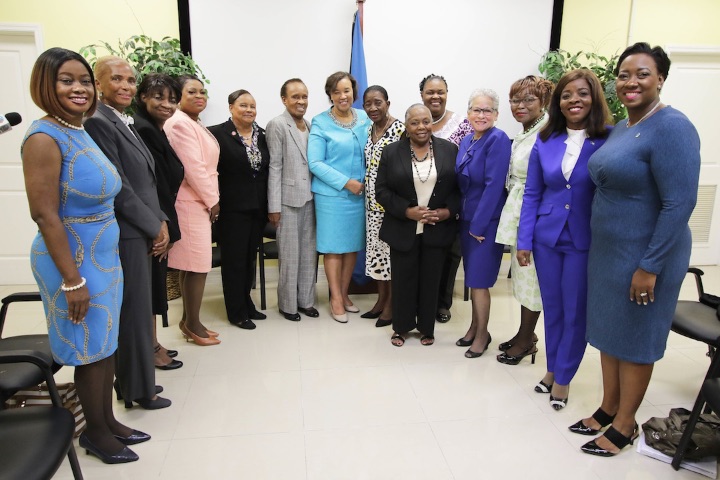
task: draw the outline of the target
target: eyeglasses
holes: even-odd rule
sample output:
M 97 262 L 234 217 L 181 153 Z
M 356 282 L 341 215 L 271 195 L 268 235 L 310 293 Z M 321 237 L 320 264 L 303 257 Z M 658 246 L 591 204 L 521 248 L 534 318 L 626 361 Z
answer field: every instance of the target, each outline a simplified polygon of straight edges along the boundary
M 529 96 L 522 99 L 520 99 L 514 98 L 510 99 L 510 103 L 514 106 L 518 106 L 521 104 L 525 104 L 523 105 L 527 106 L 538 100 L 538 98 Z
M 496 110 L 497 109 L 483 108 L 474 108 L 469 110 L 469 112 L 475 115 L 480 116 L 482 115 L 487 116 L 491 116 Z

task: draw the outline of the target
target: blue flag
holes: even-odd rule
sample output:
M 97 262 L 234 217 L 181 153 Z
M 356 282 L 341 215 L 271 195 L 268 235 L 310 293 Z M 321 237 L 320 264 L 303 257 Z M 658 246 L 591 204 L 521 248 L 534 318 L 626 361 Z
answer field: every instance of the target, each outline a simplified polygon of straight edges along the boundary
M 350 69 L 350 74 L 357 80 L 358 93 L 358 97 L 353 104 L 354 108 L 363 109 L 363 95 L 368 85 L 362 34 L 361 30 L 359 12 L 356 12 L 353 27 L 352 43 Z

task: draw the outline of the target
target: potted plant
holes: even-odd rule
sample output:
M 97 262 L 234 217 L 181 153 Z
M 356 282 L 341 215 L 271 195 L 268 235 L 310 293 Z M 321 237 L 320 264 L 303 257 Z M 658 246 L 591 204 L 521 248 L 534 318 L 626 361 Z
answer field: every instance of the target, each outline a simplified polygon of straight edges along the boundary
M 562 50 L 553 50 L 544 54 L 538 67 L 539 70 L 544 77 L 556 84 L 562 76 L 568 71 L 579 68 L 587 68 L 597 75 L 603 87 L 606 101 L 615 123 L 627 117 L 626 109 L 618 99 L 615 88 L 616 76 L 614 72 L 619 56 L 616 54 L 608 58 L 593 52 L 582 52 L 572 53 Z
M 151 73 L 164 73 L 174 77 L 186 74 L 192 74 L 197 76 L 206 84 L 211 82 L 205 76 L 197 63 L 188 55 L 182 52 L 179 39 L 164 37 L 161 41 L 156 41 L 146 35 L 134 35 L 124 41 L 118 41 L 117 49 L 105 41 L 85 46 L 80 49 L 80 53 L 85 57 L 93 68 L 98 58 L 104 55 L 113 55 L 127 60 L 136 72 L 138 84 L 145 75 Z M 98 55 L 98 49 L 106 50 Z M 130 107 L 134 111 L 135 103 Z

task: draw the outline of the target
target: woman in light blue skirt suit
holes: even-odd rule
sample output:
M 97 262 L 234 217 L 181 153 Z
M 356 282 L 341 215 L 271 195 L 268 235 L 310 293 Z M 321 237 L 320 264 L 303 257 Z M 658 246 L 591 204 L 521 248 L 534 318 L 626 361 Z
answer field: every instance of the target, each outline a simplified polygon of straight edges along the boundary
M 308 161 L 310 170 L 313 175 L 312 185 L 315 201 L 317 228 L 317 250 L 324 254 L 324 267 L 330 290 L 331 316 L 337 321 L 345 324 L 348 320 L 347 312 L 355 313 L 359 311 L 349 298 L 348 290 L 358 251 L 363 249 L 365 240 L 364 187 L 365 166 L 364 157 L 364 147 L 367 140 L 370 121 L 365 112 L 351 107 L 357 96 L 357 81 L 347 72 L 336 72 L 326 79 L 325 91 L 332 104 L 331 108 L 313 118 L 308 141 Z

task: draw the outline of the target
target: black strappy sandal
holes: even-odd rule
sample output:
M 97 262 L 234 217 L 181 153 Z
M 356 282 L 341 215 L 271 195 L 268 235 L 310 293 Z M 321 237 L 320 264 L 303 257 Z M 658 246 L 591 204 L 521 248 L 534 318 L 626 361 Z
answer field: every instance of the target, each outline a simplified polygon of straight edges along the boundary
M 621 450 L 628 445 L 632 445 L 634 441 L 639 435 L 638 429 L 639 429 L 637 422 L 630 437 L 626 437 L 619 432 L 614 427 L 610 426 L 604 434 L 605 438 L 620 450 Z M 615 456 L 618 452 L 615 453 L 598 446 L 595 439 L 585 444 L 580 449 L 585 453 L 598 456 L 607 457 Z
M 605 427 L 611 424 L 615 417 L 614 415 L 609 415 L 599 407 L 594 414 L 593 412 L 592 418 L 602 427 L 599 429 L 594 429 L 584 424 L 582 419 L 567 428 L 572 432 L 582 435 L 587 435 L 589 436 L 596 435 Z

